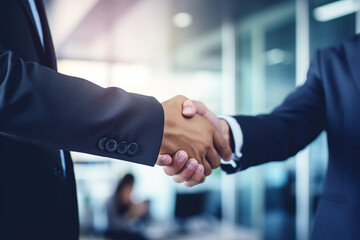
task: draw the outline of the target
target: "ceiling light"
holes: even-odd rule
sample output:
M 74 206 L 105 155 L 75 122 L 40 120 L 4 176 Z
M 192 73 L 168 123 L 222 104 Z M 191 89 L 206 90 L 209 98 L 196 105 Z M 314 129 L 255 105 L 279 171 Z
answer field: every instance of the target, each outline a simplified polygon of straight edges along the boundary
M 266 56 L 267 64 L 271 66 L 272 65 L 281 64 L 279 63 L 284 63 L 286 60 L 286 52 L 280 49 L 276 48 L 275 48 L 266 52 Z
M 190 14 L 185 12 L 181 12 L 174 15 L 173 20 L 174 25 L 179 28 L 184 28 L 189 27 L 192 23 L 193 20 L 191 15 Z
M 333 2 L 316 8 L 313 13 L 314 17 L 317 21 L 324 22 L 328 21 L 344 16 L 348 15 L 355 12 L 359 10 L 359 4 L 355 1 L 357 0 L 341 0 L 339 1 Z

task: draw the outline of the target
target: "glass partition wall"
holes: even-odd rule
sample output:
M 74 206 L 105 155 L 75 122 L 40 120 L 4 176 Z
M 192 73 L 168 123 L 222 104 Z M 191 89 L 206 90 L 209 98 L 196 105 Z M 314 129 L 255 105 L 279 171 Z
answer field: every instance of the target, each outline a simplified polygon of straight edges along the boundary
M 244 13 L 235 21 L 237 54 L 236 63 L 237 68 L 236 89 L 236 112 L 243 114 L 256 114 L 268 112 L 282 102 L 285 96 L 295 88 L 296 79 L 295 74 L 295 26 L 295 1 L 278 1 L 264 7 L 260 4 L 251 14 Z M 238 224 L 244 224 L 261 230 L 262 239 L 294 239 L 295 234 L 295 160 L 289 160 L 285 162 L 265 164 L 265 165 L 251 168 L 236 175 L 237 216 L 236 220 Z

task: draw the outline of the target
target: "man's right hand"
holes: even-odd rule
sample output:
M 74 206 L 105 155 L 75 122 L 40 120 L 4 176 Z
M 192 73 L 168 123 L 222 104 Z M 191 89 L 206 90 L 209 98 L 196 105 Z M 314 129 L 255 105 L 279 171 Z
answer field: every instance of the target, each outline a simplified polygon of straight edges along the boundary
M 200 164 L 204 166 L 204 170 L 206 177 L 210 174 L 212 170 L 220 166 L 220 161 L 219 154 L 225 159 L 231 159 L 231 151 L 228 140 L 226 140 L 213 124 L 208 120 L 200 115 L 195 115 L 190 118 L 186 118 L 182 115 L 183 109 L 183 103 L 188 99 L 182 96 L 177 96 L 162 103 L 165 115 L 165 119 L 163 139 L 160 151 L 160 155 L 168 154 L 173 157 L 178 150 L 184 150 L 190 158 L 196 159 Z
M 187 153 L 183 151 L 179 151 L 172 157 L 169 155 L 160 155 L 157 161 L 157 165 L 164 166 L 164 170 L 167 175 L 173 176 L 174 181 L 179 183 L 183 181 L 186 186 L 192 187 L 205 181 L 205 176 L 203 173 L 204 168 L 193 159 L 188 159 Z M 210 121 L 217 130 L 220 131 L 224 138 L 229 143 L 230 134 L 229 127 L 226 121 L 222 119 L 218 119 L 216 115 L 213 113 L 201 102 L 187 99 L 183 104 L 183 108 L 182 111 L 183 115 L 190 118 L 197 114 L 198 114 Z

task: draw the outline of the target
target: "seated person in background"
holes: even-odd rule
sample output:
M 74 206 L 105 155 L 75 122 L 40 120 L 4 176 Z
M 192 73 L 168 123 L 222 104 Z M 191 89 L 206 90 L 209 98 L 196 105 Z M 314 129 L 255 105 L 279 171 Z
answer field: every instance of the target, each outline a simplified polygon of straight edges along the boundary
M 149 215 L 149 202 L 145 201 L 138 203 L 134 203 L 131 199 L 131 195 L 133 190 L 135 179 L 132 174 L 126 174 L 119 182 L 114 195 L 110 197 L 107 203 L 107 207 L 108 227 L 106 235 L 110 238 L 114 239 L 141 240 L 145 238 L 139 233 L 135 230 L 137 225 Z

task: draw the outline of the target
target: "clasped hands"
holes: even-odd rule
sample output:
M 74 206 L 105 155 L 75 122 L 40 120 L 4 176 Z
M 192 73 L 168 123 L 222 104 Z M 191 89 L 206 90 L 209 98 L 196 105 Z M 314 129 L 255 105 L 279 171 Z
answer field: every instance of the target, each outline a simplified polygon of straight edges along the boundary
M 164 170 L 167 175 L 173 176 L 174 181 L 178 183 L 184 182 L 185 185 L 190 187 L 196 185 L 205 181 L 205 177 L 211 174 L 212 170 L 220 166 L 220 156 L 225 160 L 230 160 L 232 153 L 229 142 L 229 127 L 226 121 L 217 118 L 215 114 L 208 110 L 203 103 L 196 101 L 190 100 L 183 96 L 177 96 L 162 103 L 165 117 L 163 138 L 159 156 L 157 160 L 157 165 L 164 166 Z

